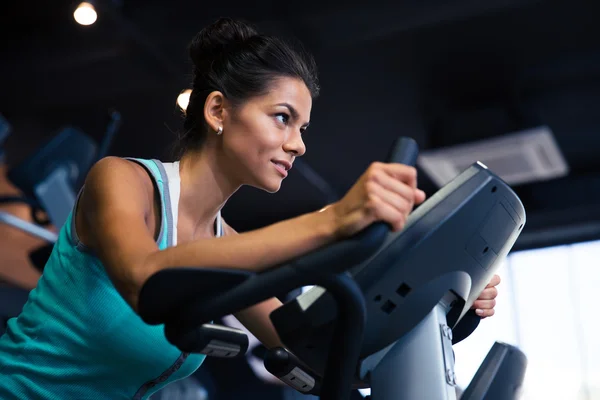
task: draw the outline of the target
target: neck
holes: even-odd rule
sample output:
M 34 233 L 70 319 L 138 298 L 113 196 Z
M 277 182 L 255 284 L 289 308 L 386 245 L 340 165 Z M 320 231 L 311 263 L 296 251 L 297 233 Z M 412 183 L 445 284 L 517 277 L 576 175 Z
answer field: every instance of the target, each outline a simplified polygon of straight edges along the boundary
M 237 190 L 241 185 L 237 184 L 227 173 L 227 166 L 219 158 L 216 151 L 211 151 L 210 145 L 206 144 L 204 148 L 200 151 L 186 153 L 180 160 L 180 168 L 181 188 L 179 206 L 179 213 L 192 222 L 196 230 L 212 229 L 213 223 L 218 213 L 224 206 L 226 202 Z

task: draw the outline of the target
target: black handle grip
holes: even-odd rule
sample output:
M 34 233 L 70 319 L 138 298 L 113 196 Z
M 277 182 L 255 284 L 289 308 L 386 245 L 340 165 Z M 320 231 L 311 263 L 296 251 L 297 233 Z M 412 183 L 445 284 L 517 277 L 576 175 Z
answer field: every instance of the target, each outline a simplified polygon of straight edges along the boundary
M 308 394 L 319 395 L 321 384 L 321 378 L 308 369 L 295 355 L 283 348 L 279 347 L 268 350 L 265 355 L 264 366 L 269 372 L 293 388 L 304 394 Z
M 176 325 L 165 325 L 165 335 L 167 340 L 184 352 L 204 354 L 208 356 L 227 358 L 243 357 L 247 351 L 249 344 L 249 340 L 245 332 L 235 328 L 207 323 L 190 330 L 178 331 Z
M 415 166 L 417 160 L 419 149 L 417 144 L 412 138 L 404 137 L 400 137 L 395 140 L 389 150 L 386 162 L 391 163 L 399 163 L 411 166 Z

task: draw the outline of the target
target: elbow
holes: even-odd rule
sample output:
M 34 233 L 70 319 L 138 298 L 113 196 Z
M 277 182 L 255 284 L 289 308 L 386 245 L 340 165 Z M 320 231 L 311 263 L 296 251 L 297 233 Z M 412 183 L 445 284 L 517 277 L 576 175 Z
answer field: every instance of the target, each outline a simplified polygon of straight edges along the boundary
M 142 289 L 145 282 L 142 278 L 131 277 L 130 279 L 120 280 L 119 284 L 115 285 L 118 291 L 123 298 L 132 308 L 136 313 L 139 313 L 139 300 Z
M 125 289 L 124 298 L 126 295 L 126 299 L 136 312 L 139 313 L 139 302 L 141 293 L 144 287 L 150 278 L 162 269 L 150 256 L 148 260 L 132 270 L 132 274 L 129 285 Z
M 123 298 L 132 308 L 135 312 L 139 314 L 139 303 L 140 295 L 144 286 L 150 278 L 153 275 L 160 269 L 151 264 L 143 263 L 121 270 L 122 273 L 111 276 L 115 287 Z

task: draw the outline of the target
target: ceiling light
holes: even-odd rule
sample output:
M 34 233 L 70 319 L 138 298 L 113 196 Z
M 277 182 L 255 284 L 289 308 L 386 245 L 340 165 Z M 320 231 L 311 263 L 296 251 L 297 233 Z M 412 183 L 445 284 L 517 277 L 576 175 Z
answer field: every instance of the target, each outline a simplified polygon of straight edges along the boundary
M 90 25 L 96 22 L 97 18 L 97 14 L 94 6 L 90 3 L 86 2 L 82 2 L 78 6 L 73 15 L 76 22 L 80 24 L 85 26 Z
M 180 108 L 185 112 L 189 103 L 190 96 L 192 91 L 191 89 L 186 89 L 179 94 L 177 98 L 177 103 Z

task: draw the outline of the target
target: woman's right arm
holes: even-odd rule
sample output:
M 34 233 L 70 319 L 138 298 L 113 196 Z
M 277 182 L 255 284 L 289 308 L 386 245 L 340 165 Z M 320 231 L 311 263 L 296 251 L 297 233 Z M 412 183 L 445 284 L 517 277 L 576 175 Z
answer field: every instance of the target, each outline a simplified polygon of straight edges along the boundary
M 401 229 L 407 216 L 414 204 L 423 201 L 425 195 L 416 189 L 416 172 L 413 168 L 398 164 L 373 164 L 357 182 L 342 200 L 323 210 L 303 215 L 249 232 L 217 238 L 200 239 L 159 251 L 146 221 L 152 207 L 151 189 L 136 166 L 131 162 L 116 158 L 108 158 L 98 162 L 89 173 L 78 211 L 86 233 L 84 240 L 96 253 L 103 263 L 116 288 L 131 306 L 136 310 L 138 294 L 145 281 L 154 273 L 164 268 L 188 266 L 193 267 L 244 269 L 260 271 L 301 255 L 327 244 L 341 237 L 352 235 L 377 220 L 383 220 L 389 223 L 396 229 Z

